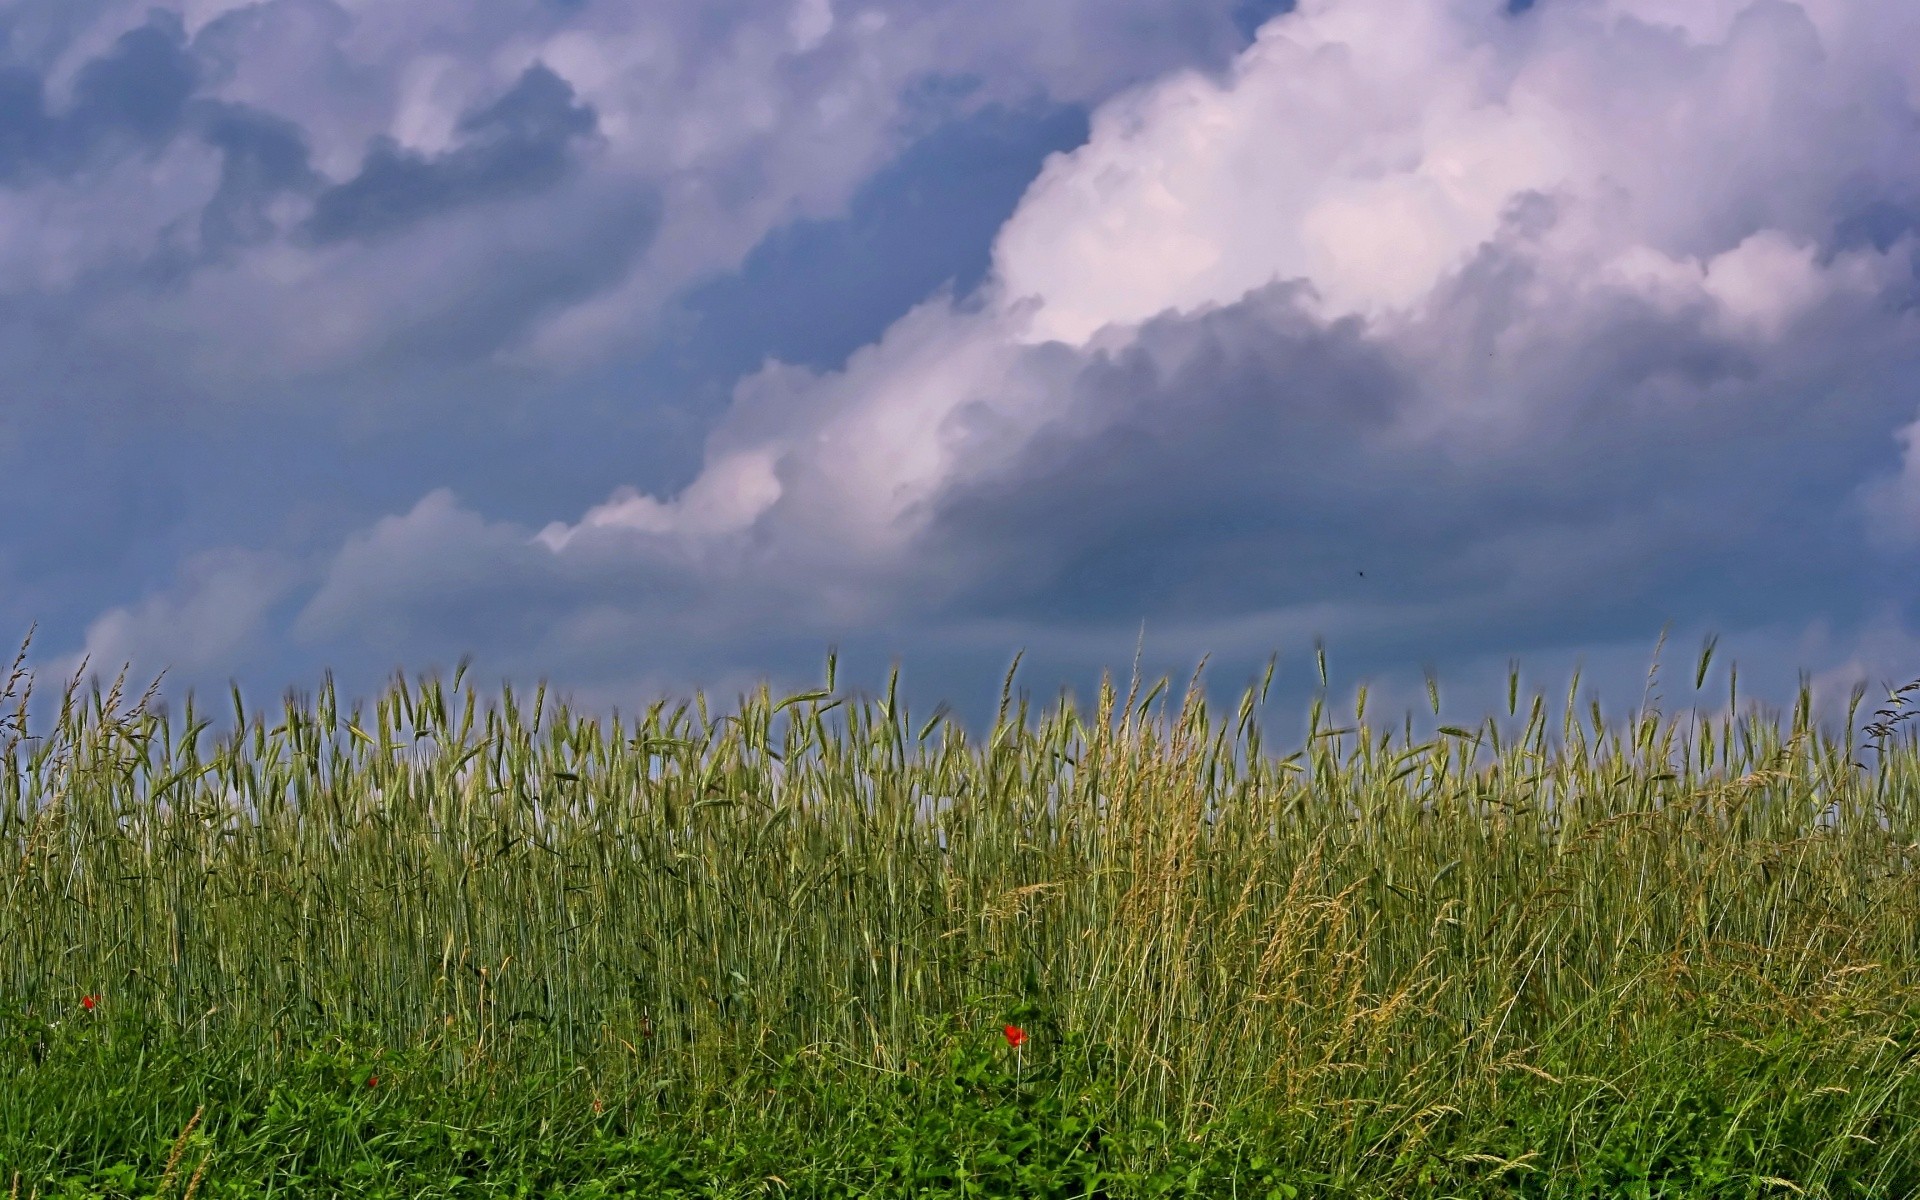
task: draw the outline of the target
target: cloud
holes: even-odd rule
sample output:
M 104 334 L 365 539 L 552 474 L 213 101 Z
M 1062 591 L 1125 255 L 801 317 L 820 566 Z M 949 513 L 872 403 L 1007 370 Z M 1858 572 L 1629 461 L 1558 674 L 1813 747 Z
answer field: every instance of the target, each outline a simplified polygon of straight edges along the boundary
M 382 519 L 366 532 L 349 540 L 330 564 L 326 578 L 301 609 L 292 629 L 305 639 L 334 634 L 354 625 L 356 636 L 372 644 L 400 648 L 402 641 L 391 630 L 405 609 L 450 637 L 497 639 L 498 632 L 476 625 L 509 610 L 523 620 L 536 622 L 541 615 L 535 608 L 548 577 L 528 567 L 537 561 L 524 536 L 461 508 L 450 493 L 440 489 L 427 495 L 408 514 Z M 492 593 L 492 603 L 481 609 L 467 599 L 482 589 Z M 378 613 L 386 625 L 366 628 L 358 622 Z M 461 622 L 454 628 L 441 627 L 444 619 Z M 433 653 L 432 646 L 419 646 L 423 653 Z
M 111 53 L 85 64 L 75 82 L 72 108 L 66 119 L 83 137 L 99 137 L 122 132 L 144 143 L 156 143 L 171 134 L 198 82 L 198 70 L 185 51 L 184 29 L 171 15 L 158 10 L 150 15 L 149 24 L 120 36 Z
M 699 411 L 644 380 L 650 358 L 681 353 L 674 337 L 694 291 L 728 277 L 776 230 L 843 219 L 868 180 L 925 136 L 985 111 L 1073 110 L 1180 62 L 1224 63 L 1239 43 L 1228 0 L 1168 9 L 1161 0 L 998 0 L 966 10 L 912 0 L 862 4 L 705 2 L 344 5 L 327 0 L 18 0 L 0 18 L 0 366 L 11 386 L 0 420 L 0 487 L 41 471 L 30 447 L 79 439 L 103 423 L 197 444 L 239 418 L 260 426 L 324 411 L 355 438 L 424 441 L 453 422 L 494 430 L 536 420 L 576 429 L 604 419 L 619 395 L 663 410 L 620 419 L 655 431 L 676 469 Z M 339 489 L 342 512 L 370 521 L 374 486 Z M 748 370 L 768 348 L 711 350 Z M 882 317 L 870 314 L 836 335 L 849 346 Z M 288 503 L 283 497 L 249 496 L 250 510 Z M 204 473 L 216 464 L 178 461 L 181 474 Z M 874 314 L 880 298 L 844 308 Z
M 1085 146 L 1050 157 L 999 234 L 980 290 L 934 293 L 840 365 L 770 363 L 740 382 L 685 487 L 648 489 L 632 476 L 572 520 L 509 522 L 442 491 L 350 538 L 322 568 L 295 629 L 313 651 L 446 655 L 468 647 L 610 692 L 625 678 L 792 670 L 841 637 L 872 655 L 910 651 L 956 689 L 1004 668 L 989 651 L 1039 643 L 1034 667 L 1067 673 L 1124 660 L 1144 619 L 1166 654 L 1218 651 L 1233 671 L 1322 633 L 1365 668 L 1438 657 L 1478 671 L 1506 653 L 1604 654 L 1617 677 L 1666 621 L 1712 626 L 1774 653 L 1812 648 L 1833 672 L 1909 651 L 1897 571 L 1912 540 L 1916 410 L 1920 70 L 1901 49 L 1920 18 L 1894 2 L 1564 0 L 1511 13 L 1498 0 L 1314 0 L 1269 21 L 1232 61 L 1172 69 L 1095 105 Z M 721 97 L 649 41 L 561 28 L 497 62 L 544 62 L 596 116 L 608 149 L 590 173 L 495 217 L 451 209 L 407 231 L 380 272 L 343 242 L 271 265 L 317 287 L 257 317 L 259 342 L 297 365 L 345 358 L 407 320 L 409 296 L 376 273 L 458 280 L 470 248 L 583 211 L 619 228 L 617 198 L 634 179 L 657 180 L 660 222 L 620 275 L 565 294 L 537 323 L 502 321 L 489 339 L 513 365 L 587 360 L 658 300 L 780 221 L 836 205 L 888 137 L 858 106 L 901 80 L 873 56 L 945 30 L 954 46 L 908 58 L 970 65 L 991 48 L 1061 88 L 1094 86 L 1057 59 L 1092 10 L 1063 3 L 1022 9 L 1020 46 L 903 7 L 879 21 L 811 5 L 741 28 L 717 77 L 742 89 Z M 447 111 L 480 111 L 476 90 L 449 67 L 404 152 L 420 171 L 468 151 Z M 253 264 L 194 302 L 238 314 L 269 267 Z M 640 98 L 671 77 L 689 87 L 685 120 L 651 122 Z M 711 44 L 687 32 L 662 44 L 693 60 Z M 328 331 L 319 306 L 365 295 Z
M 1085 114 L 1075 106 L 1036 104 L 1014 108 L 994 105 L 930 131 L 860 188 L 842 218 L 797 221 L 772 233 L 751 252 L 738 272 L 692 289 L 678 303 L 697 323 L 675 353 L 727 363 L 729 385 L 770 358 L 797 365 L 837 369 L 852 351 L 876 339 L 899 315 L 945 284 L 960 296 L 972 293 L 988 273 L 992 240 L 1047 155 L 1079 146 L 1087 137 Z M 823 291 L 833 294 L 833 304 L 817 303 Z M 649 366 L 671 370 L 670 361 Z
M 238 105 L 210 101 L 199 110 L 204 141 L 222 153 L 219 187 L 201 212 L 199 231 L 201 246 L 213 253 L 230 246 L 248 246 L 271 240 L 280 233 L 273 209 L 282 196 L 311 194 L 323 181 L 311 166 L 304 137 L 296 123 Z
M 1666 115 L 1702 87 L 1733 86 L 1761 62 L 1813 72 L 1828 122 L 1871 126 L 1871 144 L 1913 136 L 1905 107 L 1856 114 L 1819 73 L 1887 72 L 1898 65 L 1858 43 L 1863 62 L 1832 63 L 1809 16 L 1789 4 L 1758 4 L 1730 24 L 1724 44 L 1705 46 L 1595 5 L 1571 5 L 1517 22 L 1467 4 L 1393 5 L 1347 0 L 1316 5 L 1270 23 L 1224 83 L 1185 73 L 1099 110 L 1087 146 L 1053 158 L 999 236 L 995 297 L 984 314 L 918 310 L 868 356 L 831 381 L 777 371 L 748 383 L 712 443 L 713 483 L 696 482 L 688 497 L 731 491 L 751 454 L 786 481 L 820 468 L 846 500 L 827 520 L 906 531 L 925 500 L 988 470 L 1007 496 L 1023 494 L 1000 460 L 1042 429 L 1062 438 L 1049 455 L 1051 476 L 1088 428 L 1120 426 L 1131 413 L 1112 363 L 1151 371 L 1173 354 L 1202 359 L 1234 326 L 1245 380 L 1230 401 L 1204 376 L 1189 389 L 1225 412 L 1144 438 L 1159 447 L 1175 432 L 1201 437 L 1257 419 L 1238 444 L 1278 448 L 1287 424 L 1375 415 L 1374 427 L 1340 431 L 1381 453 L 1442 441 L 1451 455 L 1483 458 L 1562 426 L 1587 386 L 1614 388 L 1623 413 L 1641 382 L 1656 393 L 1740 386 L 1757 404 L 1767 368 L 1785 376 L 1830 359 L 1804 331 L 1853 316 L 1876 353 L 1898 348 L 1909 321 L 1881 304 L 1912 275 L 1909 247 L 1833 249 L 1862 138 L 1826 139 L 1823 124 L 1758 95 L 1673 138 Z M 1729 182 L 1707 152 L 1758 118 L 1769 149 Z M 1371 378 L 1346 386 L 1321 377 L 1324 349 L 1339 342 L 1371 365 Z M 1050 345 L 1073 349 L 1098 398 L 1071 403 Z M 1645 42 L 1670 69 L 1622 78 L 1606 69 Z M 966 423 L 998 422 L 992 451 L 951 452 Z M 1655 173 L 1643 165 L 1646 138 L 1666 140 L 1673 165 Z M 1193 454 L 1176 477 L 1197 480 L 1212 451 Z M 778 520 L 770 488 L 760 488 L 760 510 Z M 1157 394 L 1143 414 L 1174 402 Z
M 1904 229 L 1864 243 L 1841 234 L 1870 194 L 1904 198 L 1919 182 L 1887 148 L 1916 148 L 1903 60 L 1846 8 L 1762 3 L 1656 24 L 1629 5 L 1564 4 L 1510 19 L 1490 5 L 1327 0 L 1271 22 L 1223 79 L 1185 71 L 1098 109 L 1088 145 L 1051 159 L 996 242 L 994 282 L 980 304 L 929 301 L 836 373 L 772 367 L 742 384 L 695 481 L 674 498 L 627 491 L 540 538 L 560 558 L 579 538 L 626 539 L 636 559 L 673 545 L 680 568 L 731 594 L 743 577 L 783 580 L 808 611 L 924 623 L 1002 620 L 1034 626 L 1215 628 L 1260 617 L 1275 634 L 1309 621 L 1401 652 L 1443 637 L 1457 653 L 1625 637 L 1686 609 L 1748 624 L 1864 609 L 1834 595 L 1837 582 L 1868 578 L 1873 546 L 1846 499 L 1918 398 L 1903 382 L 1920 351 L 1911 307 L 1914 238 Z M 1808 84 L 1792 104 L 1758 83 L 1785 72 Z M 1793 432 L 1817 422 L 1822 453 Z
M 460 145 L 432 158 L 405 150 L 391 138 L 377 138 L 357 176 L 320 193 L 302 231 L 319 243 L 389 234 L 431 216 L 494 197 L 525 195 L 556 183 L 568 166 L 570 143 L 593 132 L 596 122 L 592 111 L 577 104 L 568 84 L 546 67 L 534 66 L 499 100 L 459 120 Z
M 150 149 L 165 144 L 179 129 L 189 99 L 198 85 L 199 69 L 186 49 L 184 29 L 175 15 L 155 9 L 144 24 L 120 35 L 106 53 L 85 63 L 73 83 L 71 105 L 63 112 L 49 112 L 41 78 L 36 72 L 16 66 L 0 68 L 0 184 L 15 183 L 41 173 L 66 178 L 116 141 L 124 148 Z
M 130 605 L 112 608 L 89 623 L 81 651 L 54 662 L 53 671 L 65 680 L 86 660 L 95 674 L 110 677 L 129 664 L 142 685 L 165 669 L 193 677 L 230 667 L 250 652 L 260 652 L 274 631 L 270 624 L 273 607 L 289 596 L 302 577 L 297 565 L 278 555 L 225 549 L 198 554 L 183 562 L 171 586 Z
M 1896 435 L 1902 448 L 1900 467 L 1894 473 L 1877 475 L 1861 483 L 1853 494 L 1857 507 L 1867 523 L 1868 535 L 1883 554 L 1898 555 L 1920 547 L 1920 418 L 1898 430 Z
M 1722 40 L 1698 42 L 1677 27 L 1643 24 L 1632 7 L 1570 2 L 1504 21 L 1490 4 L 1398 5 L 1347 1 L 1312 5 L 1268 25 L 1224 81 L 1188 72 L 1103 108 L 1088 146 L 1051 163 L 1001 236 L 996 260 L 1010 293 L 1047 299 L 1032 335 L 1081 342 L 1102 324 L 1230 301 L 1275 279 L 1310 279 L 1326 315 L 1383 315 L 1415 304 L 1497 233 L 1510 205 L 1532 194 L 1567 196 L 1591 206 L 1591 225 L 1559 248 L 1562 260 L 1615 269 L 1685 267 L 1734 251 L 1748 235 L 1829 237 L 1857 188 L 1894 168 L 1888 149 L 1911 138 L 1898 93 L 1906 68 L 1869 44 L 1876 26 L 1845 9 L 1772 2 L 1730 7 Z M 1789 99 L 1774 82 L 1791 76 L 1810 84 Z M 1911 193 L 1912 179 L 1873 181 L 1893 194 Z M 1868 74 L 1843 79 L 1841 61 Z

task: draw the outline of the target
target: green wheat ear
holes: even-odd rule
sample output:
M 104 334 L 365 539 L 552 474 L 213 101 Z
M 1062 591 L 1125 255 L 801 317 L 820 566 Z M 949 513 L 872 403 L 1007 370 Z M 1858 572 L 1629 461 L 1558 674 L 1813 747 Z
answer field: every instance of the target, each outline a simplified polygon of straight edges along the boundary
M 731 712 L 710 712 L 707 697 L 650 703 L 633 724 L 581 715 L 553 688 L 482 695 L 465 678 L 398 677 L 372 700 L 344 706 L 332 680 L 265 713 L 231 689 L 220 733 L 189 694 L 177 717 L 114 686 L 64 694 L 47 737 L 26 738 L 24 647 L 4 693 L 20 714 L 0 742 L 0 1002 L 56 1017 L 97 991 L 115 1038 L 176 1038 L 268 1079 L 355 1047 L 390 1049 L 437 1088 L 491 1088 L 538 1070 L 580 1078 L 580 1097 L 665 1096 L 678 1113 L 716 1112 L 769 1061 L 811 1062 L 846 1089 L 901 1087 L 911 1064 L 950 1061 L 951 1018 L 992 1032 L 1014 1011 L 1033 1012 L 1019 1079 L 1093 1085 L 1045 1056 L 1090 1038 L 1118 1115 L 1190 1130 L 1222 1111 L 1315 1112 L 1315 1154 L 1359 1168 L 1387 1135 L 1497 1106 L 1519 1086 L 1612 1095 L 1615 1059 L 1678 1087 L 1718 1042 L 1695 1044 L 1700 996 L 1712 996 L 1719 1028 L 1791 1028 L 1816 1041 L 1796 1068 L 1807 1087 L 1852 1087 L 1817 1135 L 1841 1163 L 1859 1135 L 1914 1151 L 1914 1135 L 1875 1122 L 1899 1092 L 1897 1057 L 1867 1055 L 1909 1006 L 1920 906 L 1905 857 L 1920 839 L 1919 746 L 1892 737 L 1919 682 L 1898 690 L 1868 732 L 1881 743 L 1873 777 L 1811 722 L 1806 688 L 1785 732 L 1754 717 L 1638 717 L 1622 731 L 1581 722 L 1576 672 L 1557 733 L 1539 694 L 1517 739 L 1497 723 L 1371 729 L 1362 686 L 1352 728 L 1322 728 L 1325 695 L 1313 697 L 1303 746 L 1284 755 L 1263 751 L 1260 712 L 1274 667 L 1233 706 L 1210 708 L 1198 672 L 1175 707 L 1168 677 L 1125 694 L 1104 676 L 1094 711 L 1013 703 L 1014 655 L 991 729 L 975 737 L 941 708 L 913 722 L 893 670 L 881 697 L 843 695 L 829 654 L 824 688 L 743 694 Z M 1565 1144 L 1595 1154 L 1606 1132 L 1579 1125 L 1567 1100 Z M 1519 711 L 1518 663 L 1507 678 L 1507 713 Z M 1763 1079 L 1732 1093 L 1758 1104 Z

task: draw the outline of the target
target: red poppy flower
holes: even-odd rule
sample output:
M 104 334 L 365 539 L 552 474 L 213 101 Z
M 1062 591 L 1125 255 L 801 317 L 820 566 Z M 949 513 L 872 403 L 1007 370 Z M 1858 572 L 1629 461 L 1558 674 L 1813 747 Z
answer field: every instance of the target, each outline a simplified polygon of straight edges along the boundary
M 367 1087 L 377 1087 L 380 1078 L 376 1075 L 371 1075 L 367 1081 Z
M 1027 1038 L 1024 1031 L 1015 1025 L 1008 1024 L 1003 1027 L 1003 1032 L 1009 1046 L 1017 1050 Z
M 84 1010 L 91 1011 L 96 1007 L 97 1001 L 97 997 L 91 993 L 82 997 L 81 1004 Z

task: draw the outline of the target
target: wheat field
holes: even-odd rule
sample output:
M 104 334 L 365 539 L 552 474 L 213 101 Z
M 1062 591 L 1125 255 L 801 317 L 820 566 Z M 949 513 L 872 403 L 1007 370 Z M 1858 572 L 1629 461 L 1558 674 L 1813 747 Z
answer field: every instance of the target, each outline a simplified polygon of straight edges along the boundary
M 1890 1194 L 1920 1178 L 1913 1061 L 1920 1044 L 1920 759 L 1896 692 L 1875 723 L 1833 741 L 1812 725 L 1806 691 L 1787 725 L 1638 714 L 1620 731 L 1583 712 L 1505 698 L 1523 733 L 1503 739 L 1497 717 L 1414 744 L 1410 726 L 1369 727 L 1364 687 L 1351 722 L 1312 706 L 1304 745 L 1279 756 L 1254 719 L 1273 671 L 1232 710 L 1211 712 L 1201 688 L 1104 684 L 1090 712 L 1003 700 L 992 731 L 976 740 L 941 713 L 916 723 L 888 692 L 856 702 L 834 686 L 775 700 L 764 688 L 721 715 L 701 697 L 627 721 L 579 716 L 545 694 L 481 696 L 462 679 L 398 679 L 369 706 L 343 711 L 330 683 L 263 713 L 233 694 L 225 736 L 191 702 L 175 716 L 113 688 L 65 691 L 50 733 L 31 738 L 24 650 L 7 686 L 0 801 L 0 1075 L 0 1180 L 40 1195 L 80 1178 L 100 1196 L 114 1156 L 167 1159 L 174 1193 L 188 1133 L 214 1195 L 226 1160 L 239 1180 L 252 1094 L 327 1047 L 426 1095 L 496 1096 L 543 1129 L 675 1129 L 771 1147 L 767 1177 L 800 1178 L 803 1146 L 857 1145 L 881 1096 L 917 1096 L 953 1072 L 953 1047 L 1017 1024 L 1032 1040 L 998 1048 L 1016 1096 L 1099 1097 L 1098 1129 L 1161 1129 L 1159 1156 L 1228 1126 L 1259 1131 L 1269 1172 L 1311 1164 L 1329 1194 L 1551 1194 L 1626 1141 L 1687 1147 L 1688 1096 L 1707 1097 L 1712 1137 L 1741 1191 L 1643 1194 Z M 154 1046 L 219 1065 L 220 1081 L 107 1103 Z M 499 1085 L 541 1079 L 538 1096 Z

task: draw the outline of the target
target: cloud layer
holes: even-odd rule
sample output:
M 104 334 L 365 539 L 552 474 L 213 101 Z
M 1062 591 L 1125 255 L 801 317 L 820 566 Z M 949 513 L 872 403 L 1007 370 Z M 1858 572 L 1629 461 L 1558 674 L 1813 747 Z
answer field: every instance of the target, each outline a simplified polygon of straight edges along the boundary
M 1417 662 L 1481 677 L 1512 653 L 1555 670 L 1584 655 L 1614 681 L 1640 675 L 1663 623 L 1716 632 L 1778 690 L 1803 665 L 1834 686 L 1914 672 L 1920 496 L 1916 235 L 1920 222 L 1920 68 L 1903 52 L 1920 20 L 1895 0 L 1552 0 L 1517 14 L 1486 0 L 1313 0 L 1274 17 L 1232 58 L 1196 16 L 1171 62 L 1110 9 L 1030 4 L 993 34 L 918 12 L 801 4 L 774 20 L 608 17 L 605 29 L 529 11 L 498 18 L 490 59 L 428 56 L 442 26 L 283 2 L 207 18 L 199 33 L 157 18 L 88 58 L 64 107 L 43 101 L 19 170 L 56 189 L 109 136 L 172 144 L 110 115 L 125 65 L 231 43 L 221 130 L 193 148 L 224 217 L 205 201 L 199 245 L 249 246 L 176 282 L 185 368 L 228 386 L 357 361 L 411 366 L 485 347 L 504 368 L 588 371 L 702 273 L 736 264 L 780 222 L 842 204 L 897 137 L 905 63 L 1093 103 L 1086 144 L 1048 159 L 994 239 L 990 271 L 975 291 L 935 291 L 840 365 L 770 363 L 740 380 L 706 434 L 699 468 L 668 487 L 629 475 L 579 515 L 489 516 L 485 500 L 427 487 L 355 532 L 205 561 L 89 628 L 91 650 L 141 655 L 140 630 L 286 609 L 281 654 L 382 667 L 481 651 L 503 671 L 552 675 L 602 698 L 651 682 L 810 674 L 827 641 L 902 658 L 940 693 L 979 686 L 1022 644 L 1048 679 L 1125 665 L 1143 620 L 1163 663 L 1213 651 L 1231 674 L 1320 634 L 1414 701 Z M 304 120 L 305 158 L 270 118 L 273 87 L 333 87 L 406 49 L 383 119 Z M 335 22 L 331 80 L 296 84 L 265 66 L 295 20 Z M 728 94 L 667 65 L 695 61 L 750 87 Z M 541 279 L 537 293 L 501 300 L 505 276 Z M 1166 29 L 1172 7 L 1141 4 L 1139 20 Z M 18 269 L 59 276 L 51 250 Z M 301 197 L 281 224 L 267 195 Z

